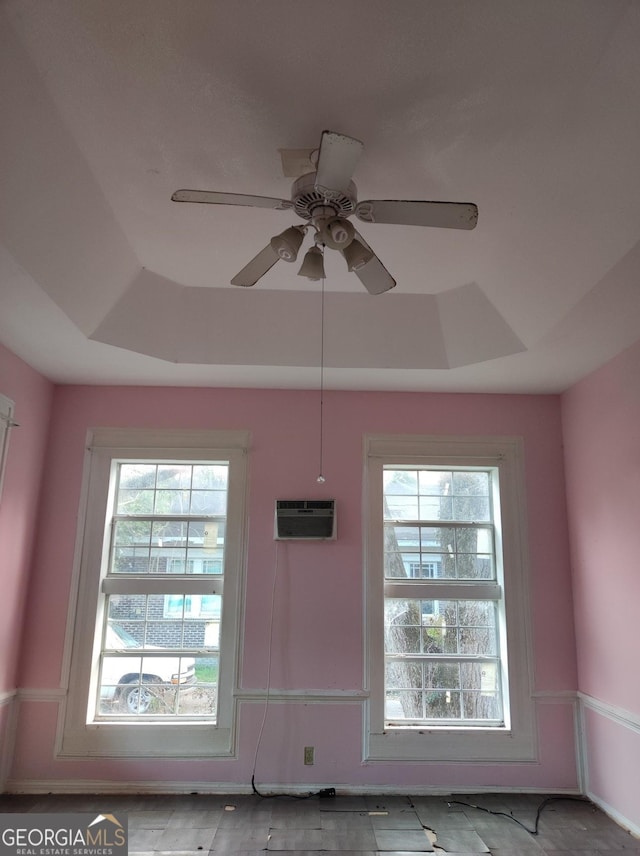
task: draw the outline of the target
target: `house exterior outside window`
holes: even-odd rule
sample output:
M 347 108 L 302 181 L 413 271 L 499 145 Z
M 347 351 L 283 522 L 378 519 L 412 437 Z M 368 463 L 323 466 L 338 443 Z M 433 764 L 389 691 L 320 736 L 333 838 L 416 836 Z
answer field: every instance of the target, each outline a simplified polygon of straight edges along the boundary
M 531 665 L 523 481 L 523 449 L 519 438 L 445 438 L 405 435 L 401 436 L 370 436 L 365 439 L 367 634 L 367 673 L 370 691 L 364 752 L 368 759 L 465 760 L 530 760 L 536 756 L 530 679 Z
M 244 520 L 247 432 L 159 431 L 95 429 L 89 438 L 86 473 L 86 502 L 78 568 L 78 596 L 68 635 L 73 681 L 70 685 L 60 755 L 223 755 L 232 753 L 235 709 L 233 695 L 237 680 L 240 603 L 244 558 Z

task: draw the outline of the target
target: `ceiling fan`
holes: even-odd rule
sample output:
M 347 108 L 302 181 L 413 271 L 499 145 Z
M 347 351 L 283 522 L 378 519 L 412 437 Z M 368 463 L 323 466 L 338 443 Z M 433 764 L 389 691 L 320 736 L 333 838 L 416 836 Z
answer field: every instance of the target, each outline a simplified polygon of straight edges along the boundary
M 359 140 L 331 131 L 323 131 L 314 171 L 308 172 L 294 181 L 290 200 L 224 192 L 180 189 L 171 196 L 172 201 L 270 208 L 278 210 L 292 210 L 307 223 L 290 227 L 272 239 L 231 281 L 233 285 L 252 286 L 280 260 L 295 262 L 307 230 L 314 230 L 314 244 L 306 253 L 299 274 L 313 280 L 324 279 L 323 251 L 325 247 L 339 251 L 345 259 L 348 270 L 355 273 L 370 294 L 380 294 L 394 287 L 396 282 L 369 245 L 348 219 L 353 214 L 363 222 L 450 228 L 471 230 L 477 225 L 478 207 L 472 203 L 395 200 L 370 200 L 358 202 L 356 186 L 351 179 L 364 145 Z

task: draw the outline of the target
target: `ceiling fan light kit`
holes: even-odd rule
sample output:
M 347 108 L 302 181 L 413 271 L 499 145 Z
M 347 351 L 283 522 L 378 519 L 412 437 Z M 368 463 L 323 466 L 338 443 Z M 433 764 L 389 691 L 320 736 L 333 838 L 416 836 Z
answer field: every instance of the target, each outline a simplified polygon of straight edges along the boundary
M 318 231 L 315 241 L 335 250 L 345 249 L 353 239 L 355 234 L 355 230 L 352 224 L 346 219 L 339 217 L 334 217 L 327 220 L 320 220 L 314 223 Z
M 354 272 L 360 270 L 373 256 L 373 251 L 366 247 L 358 240 L 354 238 L 341 252 L 347 263 L 347 268 L 349 272 Z
M 317 246 L 313 246 L 306 253 L 301 267 L 297 275 L 305 277 L 312 281 L 318 281 L 325 278 L 323 255 L 321 249 Z
M 303 241 L 305 232 L 304 227 L 292 226 L 280 234 L 272 238 L 270 242 L 271 246 L 281 260 L 291 263 L 295 261 Z
M 357 191 L 352 176 L 364 146 L 359 140 L 331 131 L 323 131 L 321 139 L 315 172 L 309 172 L 294 181 L 290 200 L 214 191 L 178 190 L 171 197 L 173 201 L 269 208 L 277 210 L 292 210 L 308 224 L 301 226 L 292 226 L 273 238 L 230 282 L 235 285 L 252 286 L 279 261 L 295 262 L 307 230 L 315 230 L 315 243 L 341 252 L 347 263 L 348 270 L 355 273 L 370 294 L 380 294 L 394 287 L 396 282 L 372 249 L 347 218 L 354 214 L 362 222 L 469 230 L 476 227 L 478 216 L 477 206 L 472 203 L 440 202 L 409 200 L 373 200 L 357 201 Z M 299 274 L 313 280 L 325 278 L 322 253 L 315 245 L 306 254 Z

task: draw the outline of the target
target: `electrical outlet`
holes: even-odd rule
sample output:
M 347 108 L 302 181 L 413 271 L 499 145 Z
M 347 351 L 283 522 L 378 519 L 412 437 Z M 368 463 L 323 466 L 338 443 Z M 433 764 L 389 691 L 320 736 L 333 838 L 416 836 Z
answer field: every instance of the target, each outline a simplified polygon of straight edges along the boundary
M 313 746 L 305 746 L 304 749 L 304 765 L 314 765 L 314 755 L 315 751 Z

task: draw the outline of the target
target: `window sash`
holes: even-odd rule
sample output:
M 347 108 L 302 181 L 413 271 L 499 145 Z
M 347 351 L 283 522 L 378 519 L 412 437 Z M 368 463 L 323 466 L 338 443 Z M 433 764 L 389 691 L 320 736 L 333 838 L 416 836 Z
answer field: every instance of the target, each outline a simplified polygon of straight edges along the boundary
M 397 698 L 407 691 L 422 697 L 424 714 L 421 718 L 406 714 L 400 718 L 387 715 L 387 701 L 396 688 L 387 686 L 388 665 L 394 663 L 405 666 L 420 665 L 419 675 L 423 664 L 437 665 L 491 662 L 499 664 L 496 673 L 503 671 L 500 644 L 504 614 L 500 606 L 503 594 L 502 586 L 496 581 L 497 565 L 502 557 L 496 556 L 496 536 L 493 511 L 499 503 L 494 467 L 454 467 L 448 460 L 435 465 L 405 464 L 399 467 L 392 464 L 382 465 L 383 482 L 381 507 L 384 535 L 384 572 L 383 595 L 385 600 L 432 601 L 462 602 L 467 600 L 493 601 L 496 607 L 494 613 L 497 624 L 488 628 L 497 653 L 495 657 L 427 652 L 406 654 L 388 649 L 389 640 L 385 633 L 384 721 L 388 725 L 394 722 L 421 725 L 441 724 L 443 717 L 429 716 L 425 699 L 429 691 L 425 688 L 412 687 L 395 693 Z M 389 506 L 399 507 L 403 504 L 416 510 L 423 505 L 432 512 L 434 503 L 443 502 L 443 513 L 454 513 L 455 506 L 449 496 L 442 493 L 437 483 L 438 475 L 450 475 L 449 488 L 455 486 L 456 478 L 475 471 L 486 478 L 486 486 L 482 484 L 482 515 L 480 521 L 456 519 L 457 515 L 434 518 L 428 517 L 398 517 L 390 513 Z M 430 576 L 423 578 L 410 575 L 410 559 L 415 556 L 419 564 L 439 555 L 442 566 L 449 557 L 456 575 L 460 572 L 458 556 L 485 557 L 490 561 L 489 578 Z M 504 723 L 502 695 L 499 687 L 497 694 L 501 716 L 484 719 L 464 716 L 463 690 L 452 691 L 457 697 L 460 715 L 446 719 L 454 726 L 464 724 L 500 725 Z M 409 482 L 394 492 L 392 474 L 399 471 L 407 474 Z M 464 549 L 467 544 L 459 542 L 459 533 L 476 533 L 472 549 Z M 420 616 L 419 625 L 407 625 L 407 633 L 421 632 L 424 626 Z M 407 578 L 391 575 L 391 571 L 403 567 Z M 384 477 L 388 472 L 392 480 L 385 486 Z M 388 557 L 399 556 L 393 567 Z M 389 550 L 389 536 L 393 538 L 393 548 Z M 401 634 L 403 625 L 399 625 L 395 632 Z
M 134 671 L 141 669 L 138 677 L 139 693 L 153 689 L 144 685 L 144 669 L 153 670 L 154 659 L 158 664 L 157 673 L 167 672 L 170 663 L 178 672 L 180 663 L 190 664 L 190 680 L 194 680 L 194 657 L 220 657 L 219 620 L 215 622 L 218 631 L 207 645 L 206 627 L 213 622 L 206 616 L 190 616 L 184 609 L 175 615 L 167 615 L 166 598 L 172 595 L 189 599 L 193 596 L 219 595 L 223 606 L 225 543 L 226 528 L 219 546 L 219 526 L 226 527 L 229 485 L 229 460 L 169 460 L 161 457 L 154 459 L 123 459 L 114 463 L 110 483 L 110 514 L 107 525 L 108 539 L 108 555 L 100 590 L 102 601 L 97 605 L 96 634 L 100 628 L 98 651 L 99 675 L 96 684 L 95 721 L 123 721 L 140 715 L 141 709 L 105 709 L 104 693 L 118 700 L 118 689 L 104 684 L 103 677 L 106 661 L 113 665 L 120 660 L 125 675 L 130 662 Z M 123 513 L 119 510 L 123 495 L 137 502 L 139 495 L 148 494 L 140 502 L 155 506 L 159 498 L 173 497 L 171 502 L 192 504 L 191 494 L 201 490 L 193 486 L 197 466 L 205 469 L 217 468 L 225 471 L 221 487 L 215 489 L 226 512 L 213 514 L 167 511 Z M 144 640 L 134 647 L 119 648 L 109 644 L 108 627 L 112 621 L 110 597 L 119 595 L 141 597 L 142 619 L 128 615 L 127 611 L 116 621 Z M 156 716 L 145 715 L 145 720 L 173 721 L 194 718 L 193 712 L 177 703 L 177 695 L 172 704 L 161 706 Z M 122 481 L 125 468 L 155 472 L 148 484 L 133 488 Z M 135 563 L 137 555 L 148 562 L 149 572 L 116 571 L 116 562 L 129 553 Z M 211 574 L 188 572 L 195 567 L 192 556 L 202 562 L 216 558 L 221 564 L 220 573 Z M 217 703 L 195 718 L 217 722 Z M 150 613 L 154 595 L 164 597 L 161 616 Z M 203 635 L 204 645 L 188 644 L 193 633 Z M 177 558 L 184 570 L 171 573 L 169 562 Z M 160 475 L 168 469 L 171 478 L 161 483 Z M 179 645 L 166 644 L 176 633 Z M 162 560 L 162 571 L 153 563 L 155 558 Z M 180 468 L 176 488 L 175 467 Z M 172 692 L 183 693 L 183 687 L 179 686 Z M 123 529 L 127 524 L 134 524 L 133 530 Z M 217 681 L 213 692 L 218 699 Z M 152 642 L 148 641 L 147 633 L 152 633 Z

